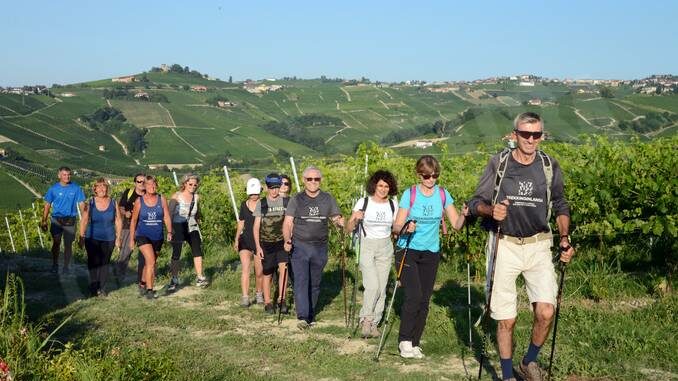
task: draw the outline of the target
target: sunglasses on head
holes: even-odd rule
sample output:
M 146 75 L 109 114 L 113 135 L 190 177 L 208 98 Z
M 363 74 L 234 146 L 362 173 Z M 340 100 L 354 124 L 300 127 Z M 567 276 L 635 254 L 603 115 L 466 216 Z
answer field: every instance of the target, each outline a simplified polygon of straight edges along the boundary
M 525 139 L 529 139 L 531 135 L 534 139 L 538 139 L 542 137 L 543 133 L 542 131 L 538 131 L 534 132 L 526 131 L 515 129 L 514 132 L 522 138 Z
M 304 179 L 308 182 L 316 181 L 314 182 L 320 182 L 321 180 L 321 178 L 319 177 L 309 177 Z
M 427 180 L 431 178 L 436 179 L 440 178 L 438 173 L 428 174 L 424 174 L 420 173 L 419 175 L 423 178 L 421 179 Z

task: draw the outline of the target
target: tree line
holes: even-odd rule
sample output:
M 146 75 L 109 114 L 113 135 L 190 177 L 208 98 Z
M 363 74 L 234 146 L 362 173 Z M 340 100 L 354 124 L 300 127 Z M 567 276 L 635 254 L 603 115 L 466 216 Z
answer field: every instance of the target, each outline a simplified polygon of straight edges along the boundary
M 104 107 L 98 109 L 91 114 L 83 115 L 79 118 L 82 122 L 87 124 L 92 129 L 109 134 L 117 134 L 121 139 L 127 145 L 129 152 L 136 154 L 142 153 L 148 146 L 148 142 L 144 139 L 149 130 L 145 128 L 138 128 L 133 124 L 128 122 L 120 110 L 110 107 Z

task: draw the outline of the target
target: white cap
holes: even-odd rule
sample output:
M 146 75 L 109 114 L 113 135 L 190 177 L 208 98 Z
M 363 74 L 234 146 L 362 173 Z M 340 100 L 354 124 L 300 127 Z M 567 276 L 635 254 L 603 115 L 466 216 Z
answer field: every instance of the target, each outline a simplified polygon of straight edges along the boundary
M 256 194 L 257 195 L 261 193 L 262 189 L 262 187 L 260 181 L 256 178 L 250 178 L 247 182 L 246 188 L 247 194 L 248 196 Z

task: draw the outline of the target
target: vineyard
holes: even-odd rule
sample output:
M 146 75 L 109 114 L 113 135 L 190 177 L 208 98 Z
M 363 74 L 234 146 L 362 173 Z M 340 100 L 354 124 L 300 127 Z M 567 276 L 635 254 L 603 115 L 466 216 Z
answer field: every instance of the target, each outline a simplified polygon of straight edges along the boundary
M 41 205 L 10 213 L 0 227 L 0 261 L 24 271 L 28 300 L 27 309 L 30 318 L 54 330 L 67 316 L 73 316 L 55 336 L 68 344 L 47 349 L 43 367 L 27 368 L 27 373 L 57 379 L 84 379 L 82 371 L 93 375 L 90 379 L 102 379 L 115 368 L 107 357 L 119 358 L 122 348 L 130 354 L 127 363 L 144 371 L 147 379 L 318 379 L 461 379 L 478 365 L 467 345 L 465 269 L 467 260 L 471 262 L 474 315 L 480 311 L 485 258 L 482 253 L 486 234 L 476 225 L 470 226 L 470 240 L 467 244 L 464 234 L 451 234 L 443 238 L 443 255 L 424 339 L 429 359 L 419 366 L 393 355 L 397 338 L 394 330 L 387 339 L 387 352 L 379 366 L 369 360 L 376 343 L 346 339 L 341 306 L 339 254 L 345 250 L 345 239 L 333 230 L 329 252 L 333 253 L 323 280 L 319 328 L 305 337 L 293 330 L 291 317 L 278 328 L 257 310 L 242 311 L 236 305 L 239 278 L 237 256 L 230 247 L 235 227 L 235 218 L 223 172 L 214 172 L 202 177 L 201 189 L 207 272 L 213 285 L 203 294 L 185 286 L 181 295 L 159 299 L 163 309 L 150 307 L 134 297 L 134 284 L 123 285 L 105 301 L 79 300 L 84 295 L 86 274 L 77 275 L 78 283 L 60 279 L 57 299 L 40 297 L 53 282 L 40 274 L 41 263 L 15 260 L 17 254 L 48 258 L 42 247 L 50 241 L 38 231 L 35 210 L 40 211 Z M 676 321 L 675 272 L 678 267 L 678 136 L 650 141 L 614 141 L 599 137 L 586 138 L 581 146 L 550 142 L 541 147 L 559 162 L 564 172 L 566 194 L 572 213 L 571 238 L 578 252 L 568 274 L 556 369 L 556 379 L 648 379 L 676 379 Z M 415 182 L 414 157 L 403 157 L 375 144 L 361 144 L 354 156 L 320 160 L 304 158 L 296 166 L 317 165 L 323 172 L 322 188 L 335 195 L 345 217 L 362 190 L 366 157 L 369 172 L 386 167 L 397 175 L 400 191 Z M 456 156 L 439 147 L 443 170 L 439 181 L 453 196 L 458 207 L 471 196 L 488 158 L 497 148 Z M 521 354 L 528 332 L 529 313 L 522 295 L 516 348 Z M 244 200 L 244 180 L 231 171 L 236 201 Z M 176 189 L 171 178 L 160 178 L 160 193 L 169 195 Z M 164 249 L 158 268 L 162 280 L 167 272 L 168 248 Z M 292 173 L 283 163 L 273 163 L 272 168 Z M 121 183 L 113 191 L 117 195 L 132 183 Z M 181 276 L 192 278 L 189 267 Z M 123 369 L 118 371 L 116 378 L 125 378 Z M 495 352 L 489 362 L 499 362 Z M 290 361 L 298 365 L 292 374 Z M 82 251 L 75 254 L 82 261 Z

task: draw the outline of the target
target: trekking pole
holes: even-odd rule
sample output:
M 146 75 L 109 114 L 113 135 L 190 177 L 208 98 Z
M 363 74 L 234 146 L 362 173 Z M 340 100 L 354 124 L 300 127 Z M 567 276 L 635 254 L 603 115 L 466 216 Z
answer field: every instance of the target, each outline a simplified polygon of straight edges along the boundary
M 282 320 L 282 305 L 287 302 L 285 301 L 286 297 L 286 285 L 287 281 L 288 263 L 285 263 L 285 267 L 283 273 L 282 280 L 282 284 L 278 285 L 281 290 L 281 301 L 278 310 L 278 325 L 280 325 Z
M 555 317 L 553 329 L 551 348 L 548 371 L 548 379 L 551 380 L 552 378 L 552 373 L 551 373 L 555 349 L 556 341 L 556 336 L 559 317 L 561 303 L 562 293 L 564 285 L 566 263 L 559 260 L 559 267 L 560 277 L 557 298 Z M 561 253 L 570 249 L 569 244 L 568 247 L 561 247 L 560 250 Z
M 489 278 L 489 285 L 486 297 L 487 302 L 485 306 L 482 314 L 473 326 L 478 327 L 482 321 L 485 332 L 481 350 L 481 355 L 479 363 L 478 380 L 481 378 L 483 365 L 486 355 L 486 341 L 489 329 L 489 320 L 490 310 L 496 265 L 496 260 L 498 248 L 499 237 L 501 233 L 501 226 L 497 224 L 497 229 L 494 235 L 493 250 L 489 265 L 490 269 Z
M 379 361 L 379 356 L 383 346 L 385 335 L 387 331 L 387 326 L 389 323 L 390 314 L 394 304 L 396 292 L 399 285 L 402 271 L 409 248 L 410 242 L 414 233 L 409 233 L 406 240 L 406 244 L 404 250 L 403 256 L 396 272 L 396 277 L 393 284 L 393 293 L 390 300 L 379 343 L 377 351 L 374 359 L 375 363 Z M 402 236 L 406 231 L 410 223 L 416 223 L 416 220 L 410 220 L 405 223 L 398 235 L 398 237 Z
M 351 302 L 349 312 L 350 322 L 350 326 L 355 328 L 352 334 L 353 337 L 357 330 L 357 326 L 355 324 L 356 302 L 358 285 L 358 280 L 359 266 L 362 234 L 364 234 L 364 228 L 361 220 L 356 221 L 356 226 L 353 232 L 353 246 L 355 254 L 354 275 L 354 280 L 351 298 Z
M 470 253 L 468 253 L 469 249 L 469 229 L 468 224 L 465 224 L 466 241 L 467 251 L 467 303 L 468 317 L 469 339 L 469 350 L 472 351 L 473 344 L 472 337 L 472 326 L 471 307 L 471 303 L 470 280 Z

